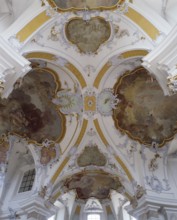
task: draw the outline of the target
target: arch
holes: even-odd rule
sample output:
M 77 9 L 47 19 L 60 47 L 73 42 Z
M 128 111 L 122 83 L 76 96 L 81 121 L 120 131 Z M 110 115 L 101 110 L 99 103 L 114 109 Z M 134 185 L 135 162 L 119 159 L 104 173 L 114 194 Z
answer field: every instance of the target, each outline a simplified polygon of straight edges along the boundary
M 148 51 L 144 49 L 139 49 L 133 50 L 133 49 L 131 50 L 122 52 L 116 56 L 122 57 L 121 58 L 123 63 L 124 58 L 125 59 L 137 57 L 143 57 L 147 55 L 148 53 Z M 103 66 L 99 72 L 97 76 L 94 81 L 93 85 L 98 89 L 102 79 L 106 74 L 109 69 L 110 69 L 112 65 L 110 61 L 107 61 Z M 115 56 L 114 54 L 113 58 Z M 110 59 L 111 61 L 111 58 Z
M 26 58 L 29 59 L 40 59 L 45 60 L 50 62 L 54 62 L 56 61 L 56 57 L 57 55 L 51 53 L 45 52 L 36 51 L 34 52 L 30 52 L 25 55 Z M 86 87 L 87 85 L 87 84 L 84 78 L 81 73 L 74 65 L 69 62 L 64 66 L 77 78 L 77 79 L 79 82 L 82 88 Z

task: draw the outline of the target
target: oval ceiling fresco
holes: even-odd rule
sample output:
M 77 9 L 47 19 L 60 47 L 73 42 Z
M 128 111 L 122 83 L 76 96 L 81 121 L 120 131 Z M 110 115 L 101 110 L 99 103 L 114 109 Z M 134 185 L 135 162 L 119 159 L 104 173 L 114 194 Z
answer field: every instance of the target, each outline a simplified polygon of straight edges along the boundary
M 120 101 L 114 111 L 113 116 L 115 123 L 116 128 L 120 130 L 124 133 L 127 133 L 129 137 L 142 143 L 146 145 L 150 145 L 154 142 L 156 142 L 161 146 L 165 144 L 165 142 L 171 140 L 177 132 L 177 94 L 169 97 L 164 96 L 163 92 L 156 79 L 155 79 L 142 67 L 140 67 L 128 73 L 126 73 L 120 78 L 114 87 L 114 92 L 117 96 Z
M 29 138 L 29 139 L 38 143 L 42 143 L 46 139 L 54 141 L 61 141 L 64 136 L 66 128 L 65 127 L 65 119 L 64 115 L 57 111 L 55 105 L 51 102 L 56 93 L 61 87 L 56 75 L 48 69 L 33 69 L 23 78 L 23 82 L 20 88 L 16 87 L 7 99 L 0 100 L 0 135 L 10 133 L 15 134 Z
M 51 5 L 56 7 L 57 6 L 59 10 L 64 10 L 64 11 L 73 9 L 76 10 L 94 9 L 100 10 L 103 9 L 110 9 L 117 8 L 117 4 L 121 5 L 122 4 L 126 1 L 124 0 L 48 0 Z

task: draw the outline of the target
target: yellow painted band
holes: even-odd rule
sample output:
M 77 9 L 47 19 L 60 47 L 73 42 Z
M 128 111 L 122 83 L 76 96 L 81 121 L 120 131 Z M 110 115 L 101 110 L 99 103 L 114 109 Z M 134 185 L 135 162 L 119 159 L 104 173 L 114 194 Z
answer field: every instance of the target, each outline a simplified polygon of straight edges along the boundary
M 128 12 L 124 14 L 126 15 L 124 16 L 126 16 L 134 22 L 144 30 L 151 39 L 156 40 L 156 38 L 160 35 L 160 31 L 149 21 L 143 16 L 139 13 L 130 7 L 129 6 Z
M 78 146 L 81 142 L 84 135 L 85 134 L 88 123 L 89 122 L 85 119 L 83 120 L 83 124 L 81 130 L 81 131 L 76 142 L 74 146 Z
M 107 62 L 102 68 L 98 74 L 95 80 L 93 86 L 94 84 L 94 87 L 98 88 L 99 85 L 102 78 L 110 67 L 111 67 L 111 64 Z
M 46 14 L 46 11 L 45 11 L 41 13 L 34 18 L 24 27 L 16 34 L 17 39 L 21 42 L 23 42 L 33 33 L 41 26 L 51 18 Z
M 75 210 L 75 214 L 79 215 L 80 214 L 81 208 L 78 204 Z
M 60 174 L 65 166 L 68 162 L 70 158 L 71 157 L 66 157 L 64 161 L 62 162 L 57 170 L 51 180 L 51 183 L 55 184 L 53 183 L 55 182 L 57 178 Z M 80 134 L 75 144 L 75 146 L 78 146 L 80 143 L 85 133 L 88 123 L 89 122 L 85 119 L 84 119 Z
M 31 52 L 33 53 L 28 53 L 25 57 L 28 59 L 38 58 L 41 59 L 52 60 L 56 60 L 56 59 L 55 55 L 51 54 L 52 53 L 40 52 Z
M 59 191 L 52 197 L 53 202 L 54 201 L 56 201 L 62 193 Z
M 87 84 L 85 80 L 80 72 L 73 64 L 69 63 L 65 66 L 73 73 L 74 73 L 74 74 L 80 83 L 82 87 L 83 88 L 87 86 Z
M 134 180 L 133 179 L 132 175 L 131 174 L 128 169 L 124 163 L 120 158 L 119 156 L 115 155 L 114 156 L 117 161 L 121 166 L 127 175 L 130 181 Z
M 112 210 L 110 206 L 108 206 L 110 205 L 106 206 L 106 211 L 108 215 L 111 214 L 112 214 Z
M 108 142 L 105 137 L 101 129 L 99 124 L 98 119 L 96 119 L 93 121 L 96 129 L 103 143 L 107 146 L 108 146 Z
M 125 59 L 132 57 L 141 56 L 146 56 L 148 53 L 148 51 L 144 50 L 130 50 L 132 51 L 127 51 L 121 54 L 121 57 Z
M 71 157 L 66 157 L 63 162 L 62 162 L 57 170 L 53 176 L 51 180 L 51 183 L 55 184 L 53 183 L 55 182 L 57 178 L 60 174 L 65 166 L 68 162 L 70 158 Z

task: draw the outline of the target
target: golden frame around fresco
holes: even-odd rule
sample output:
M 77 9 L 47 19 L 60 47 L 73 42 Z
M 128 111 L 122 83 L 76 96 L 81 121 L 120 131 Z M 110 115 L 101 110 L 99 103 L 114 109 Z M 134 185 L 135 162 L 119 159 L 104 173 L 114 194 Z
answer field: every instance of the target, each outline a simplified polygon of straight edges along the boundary
M 39 75 L 40 73 L 42 76 L 43 72 L 45 72 L 53 77 L 53 81 L 54 81 L 56 87 L 54 91 L 53 92 L 53 98 L 55 98 L 57 93 L 60 88 L 61 91 L 61 83 L 59 78 L 56 72 L 53 70 L 49 68 L 45 68 L 35 67 L 30 71 L 37 71 Z M 64 114 L 62 113 L 55 107 L 56 114 L 61 120 L 61 132 L 58 137 L 55 140 L 51 140 L 57 143 L 60 143 L 63 139 L 66 133 L 66 119 Z M 17 136 L 22 138 L 26 138 L 28 139 L 28 143 L 30 143 L 34 144 L 38 146 L 42 146 L 42 143 L 41 143 L 36 140 L 35 140 L 31 137 L 27 138 L 26 134 L 20 133 L 22 132 L 14 131 L 9 131 L 8 134 L 16 135 Z M 3 134 L 6 135 L 6 133 Z
M 117 122 L 119 120 L 116 117 L 115 110 L 113 110 L 113 116 L 112 116 L 113 118 L 115 127 L 119 130 L 124 134 L 127 134 L 129 138 L 130 137 L 133 140 L 137 141 L 141 144 L 146 145 L 144 146 L 151 147 L 153 142 L 153 140 L 151 144 L 149 143 L 148 143 L 141 138 L 133 135 L 132 134 L 129 130 L 121 128 Z M 132 71 L 127 71 L 119 78 L 114 86 L 114 93 L 121 84 L 124 78 L 127 78 L 125 77 L 130 76 L 134 74 L 138 71 L 145 68 L 142 67 L 138 67 Z M 177 132 L 177 130 L 174 130 L 173 134 L 169 135 L 171 136 L 165 137 L 164 138 L 158 145 L 159 148 L 163 147 L 165 143 L 170 141 L 173 140 L 173 139 Z
M 86 10 L 86 9 L 93 10 L 116 10 L 117 8 L 125 3 L 125 0 L 117 0 L 117 3 L 112 5 L 113 6 L 106 6 L 90 7 L 74 7 L 62 8 L 58 6 L 55 2 L 55 0 L 47 0 L 48 2 L 53 8 L 57 8 L 58 11 L 61 12 L 73 11 Z M 130 1 L 131 3 L 131 0 Z

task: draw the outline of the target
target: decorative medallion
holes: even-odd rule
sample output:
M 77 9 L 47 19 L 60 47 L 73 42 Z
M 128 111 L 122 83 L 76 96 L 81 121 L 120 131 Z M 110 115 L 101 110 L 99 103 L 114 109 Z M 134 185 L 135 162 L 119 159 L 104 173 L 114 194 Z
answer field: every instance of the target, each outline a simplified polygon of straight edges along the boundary
M 95 91 L 91 89 L 88 89 L 84 94 L 84 112 L 89 116 L 93 116 L 96 112 L 97 109 L 96 108 L 97 97 Z
M 49 163 L 58 161 L 59 159 L 60 154 L 61 154 L 59 145 L 52 141 L 49 141 L 47 138 L 42 144 L 42 149 L 40 151 L 40 163 L 43 165 L 47 165 Z
M 48 0 L 49 3 L 54 7 L 58 7 L 59 12 L 60 11 L 77 10 L 83 10 L 87 9 L 96 10 L 103 10 L 117 9 L 117 8 L 125 3 L 125 0 L 89 0 Z
M 23 79 L 21 87 L 16 87 L 7 99 L 0 100 L 0 135 L 9 133 L 29 138 L 32 141 L 34 141 L 40 144 L 47 138 L 53 141 L 61 141 L 65 133 L 65 119 L 64 115 L 60 112 L 56 110 L 55 106 L 52 102 L 52 99 L 60 88 L 60 83 L 58 80 L 56 75 L 49 69 L 45 69 L 37 68 L 29 72 Z
M 107 161 L 106 160 L 105 156 L 99 151 L 98 146 L 94 145 L 95 146 L 86 146 L 82 154 L 78 157 L 77 162 L 80 167 L 91 166 L 89 165 L 101 166 L 105 166 Z
M 116 190 L 118 191 L 123 188 L 123 187 L 118 177 L 116 177 L 108 173 L 103 172 L 99 171 L 98 172 L 94 171 L 89 171 L 87 172 L 79 173 L 72 176 L 65 180 L 63 185 L 66 190 L 71 190 L 75 189 L 77 194 L 77 198 L 80 199 L 86 200 L 90 198 L 90 197 L 94 197 L 101 200 L 104 199 L 108 199 L 110 194 L 110 190 Z
M 96 93 L 93 88 L 87 88 L 83 95 L 82 94 L 79 88 L 80 87 L 75 87 L 75 91 L 73 92 L 67 89 L 68 90 L 62 90 L 58 92 L 56 96 L 52 101 L 59 109 L 63 114 L 70 115 L 74 113 L 78 114 L 80 116 L 84 114 L 90 117 L 94 116 L 97 112 L 104 116 L 111 116 L 113 113 L 112 109 L 113 110 L 116 106 L 119 101 L 116 95 L 114 95 L 112 90 L 108 88 L 100 92 L 102 93 L 96 94 Z
M 96 17 L 92 18 L 86 22 L 81 18 L 75 18 L 69 21 L 66 25 L 65 32 L 66 32 L 66 36 L 69 41 L 77 46 L 81 53 L 89 54 L 90 53 L 96 53 L 99 47 L 108 40 L 111 34 L 111 28 L 109 22 L 108 22 L 104 19 L 100 17 Z
M 116 128 L 128 134 L 131 138 L 136 140 L 143 144 L 151 146 L 152 142 L 156 142 L 161 146 L 165 144 L 165 142 L 171 140 L 177 132 L 177 94 L 169 97 L 164 96 L 163 92 L 156 79 L 151 76 L 147 70 L 142 67 L 140 67 L 130 72 L 125 74 L 119 79 L 114 88 L 115 93 L 120 101 L 116 109 L 112 110 L 114 111 L 113 119 L 114 118 Z

